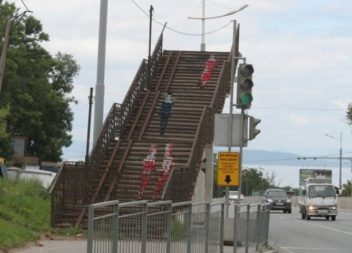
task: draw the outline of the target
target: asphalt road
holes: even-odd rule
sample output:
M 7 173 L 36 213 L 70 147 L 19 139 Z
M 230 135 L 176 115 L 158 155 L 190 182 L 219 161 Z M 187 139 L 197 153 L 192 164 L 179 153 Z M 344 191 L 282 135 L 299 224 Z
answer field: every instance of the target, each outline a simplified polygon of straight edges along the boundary
M 302 220 L 297 208 L 293 209 L 292 214 L 284 214 L 283 212 L 275 211 L 271 211 L 270 222 L 270 227 L 269 240 L 275 245 L 281 247 L 280 252 L 289 253 L 352 253 L 352 212 L 345 212 L 339 211 L 336 221 L 326 220 L 323 218 L 311 218 L 311 220 Z

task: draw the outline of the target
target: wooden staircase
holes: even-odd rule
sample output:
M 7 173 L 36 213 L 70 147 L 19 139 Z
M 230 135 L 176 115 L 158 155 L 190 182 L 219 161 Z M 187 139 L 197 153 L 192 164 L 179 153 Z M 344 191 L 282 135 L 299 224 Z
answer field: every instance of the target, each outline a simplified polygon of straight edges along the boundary
M 211 143 L 213 138 L 214 114 L 222 111 L 226 95 L 229 91 L 230 79 L 229 52 L 174 51 L 165 50 L 161 53 L 148 89 L 144 88 L 139 90 L 138 96 L 133 96 L 134 102 L 127 116 L 123 113 L 126 100 L 118 109 L 119 117 L 124 117 L 124 125 L 117 120 L 113 121 L 118 126 L 119 130 L 115 138 L 109 137 L 110 141 L 104 141 L 104 150 L 99 157 L 100 161 L 94 166 L 90 165 L 86 182 L 86 195 L 81 205 L 73 213 L 78 216 L 74 223 L 78 225 L 85 221 L 87 204 L 116 199 L 123 201 L 135 200 L 139 198 L 141 176 L 144 168 L 143 161 L 149 153 L 149 145 L 156 145 L 158 149 L 156 156 L 156 170 L 152 171 L 149 183 L 143 195 L 143 199 L 156 200 L 153 194 L 158 176 L 158 171 L 162 169 L 165 147 L 167 143 L 172 143 L 174 147 L 172 155 L 175 163 L 174 171 L 186 169 L 192 176 L 190 183 L 184 185 L 189 197 L 193 194 L 194 186 L 200 165 L 202 152 L 206 143 Z M 160 134 L 160 125 L 159 111 L 165 92 L 171 92 L 174 104 L 164 135 Z M 211 55 L 215 56 L 217 63 L 211 74 L 211 78 L 204 88 L 200 88 L 200 81 L 207 62 Z M 160 193 L 156 199 L 162 199 Z M 66 209 L 62 208 L 61 213 Z

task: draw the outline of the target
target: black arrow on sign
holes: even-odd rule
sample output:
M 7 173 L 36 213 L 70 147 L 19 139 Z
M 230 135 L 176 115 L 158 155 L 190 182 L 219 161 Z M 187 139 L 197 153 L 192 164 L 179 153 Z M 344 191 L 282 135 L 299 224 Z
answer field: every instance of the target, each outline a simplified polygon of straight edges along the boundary
M 231 179 L 231 176 L 230 175 L 226 175 L 225 178 L 224 182 L 225 181 L 228 185 L 232 180 Z

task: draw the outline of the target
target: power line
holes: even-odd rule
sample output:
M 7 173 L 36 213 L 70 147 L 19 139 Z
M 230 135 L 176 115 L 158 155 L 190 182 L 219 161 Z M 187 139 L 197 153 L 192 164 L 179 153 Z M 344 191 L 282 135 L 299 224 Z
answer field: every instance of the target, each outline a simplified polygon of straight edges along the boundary
M 163 23 L 154 18 L 152 18 L 153 21 L 158 24 L 162 26 L 166 25 L 165 26 L 165 28 L 169 30 L 182 35 L 191 36 L 203 36 L 203 34 L 199 33 L 189 33 L 178 30 L 171 27 L 167 25 L 164 24 L 166 23 Z M 215 33 L 225 28 L 231 24 L 232 22 L 233 21 L 229 21 L 229 22 L 222 26 L 212 31 L 204 33 L 204 35 L 207 35 Z M 139 6 L 135 0 L 130 0 L 140 11 L 148 17 L 149 17 L 149 14 L 140 6 Z
M 244 160 L 244 162 L 261 162 L 276 161 L 287 161 L 291 160 L 291 161 L 299 159 L 297 158 L 282 158 L 280 159 L 271 159 L 255 160 Z
M 344 111 L 344 109 L 338 109 L 320 108 L 293 108 L 295 107 L 289 108 L 284 108 L 266 107 L 252 107 L 253 109 L 260 110 L 265 110 L 282 111 Z
M 30 10 L 25 3 L 24 0 L 21 0 L 22 4 L 23 4 L 27 11 L 28 12 L 33 12 L 31 11 Z

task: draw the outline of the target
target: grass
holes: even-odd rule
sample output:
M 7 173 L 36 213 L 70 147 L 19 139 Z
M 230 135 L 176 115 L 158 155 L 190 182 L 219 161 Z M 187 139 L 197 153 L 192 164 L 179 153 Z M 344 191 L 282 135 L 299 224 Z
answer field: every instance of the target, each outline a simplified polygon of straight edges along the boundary
M 0 179 L 0 249 L 6 249 L 21 245 L 28 241 L 34 240 L 40 237 L 40 233 L 50 231 L 50 197 L 46 190 L 42 186 L 40 182 L 36 180 L 16 180 Z
M 54 229 L 50 227 L 50 213 L 51 201 L 50 196 L 46 189 L 42 187 L 41 183 L 37 180 L 18 180 L 0 179 L 0 251 L 23 245 L 29 241 L 34 241 L 40 238 L 41 234 L 45 233 L 69 236 L 82 232 L 80 230 L 75 228 L 61 229 Z

